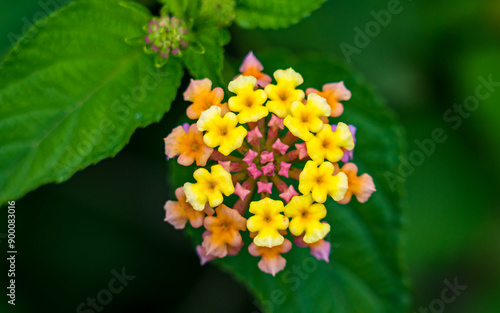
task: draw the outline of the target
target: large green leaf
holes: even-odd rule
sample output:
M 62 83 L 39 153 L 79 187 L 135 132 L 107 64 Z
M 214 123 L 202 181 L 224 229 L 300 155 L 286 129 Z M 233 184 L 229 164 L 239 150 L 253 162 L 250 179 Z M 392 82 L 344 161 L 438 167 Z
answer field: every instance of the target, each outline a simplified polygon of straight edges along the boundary
M 363 173 L 368 172 L 373 176 L 377 190 L 367 203 L 361 204 L 354 199 L 347 205 L 341 205 L 331 200 L 326 202 L 328 213 L 327 220 L 333 228 L 327 239 L 333 244 L 329 263 L 318 261 L 310 255 L 308 250 L 294 246 L 290 252 L 284 255 L 287 260 L 287 267 L 275 277 L 261 272 L 257 266 L 259 259 L 249 255 L 246 249 L 249 243 L 247 234 L 242 237 L 246 238 L 246 245 L 238 256 L 221 259 L 214 262 L 233 275 L 244 284 L 248 286 L 262 305 L 265 312 L 340 313 L 406 313 L 409 307 L 408 280 L 402 255 L 402 216 L 401 185 L 391 186 L 392 182 L 387 181 L 384 175 L 387 171 L 396 173 L 403 148 L 402 130 L 392 113 L 360 78 L 327 56 L 321 55 L 308 55 L 295 57 L 283 52 L 275 52 L 266 55 L 257 54 L 268 71 L 292 67 L 303 75 L 305 83 L 303 87 L 315 87 L 320 89 L 324 83 L 343 80 L 353 95 L 351 100 L 346 102 L 344 114 L 331 122 L 341 121 L 354 124 L 357 128 L 357 146 L 354 153 L 354 161 Z M 176 187 L 187 181 L 192 181 L 192 169 L 182 168 L 171 163 L 173 168 L 172 181 Z M 201 242 L 200 231 L 187 231 L 197 244 Z
M 45 183 L 64 181 L 78 170 L 118 153 L 128 141 L 135 129 L 159 120 L 169 108 L 178 88 L 183 71 L 179 61 L 172 58 L 161 71 L 155 69 L 153 57 L 143 53 L 142 46 L 128 46 L 123 39 L 142 36 L 142 26 L 149 22 L 149 15 L 133 7 L 121 5 L 118 1 L 81 0 L 73 2 L 48 18 L 36 24 L 25 36 L 0 66 L 0 202 L 16 198 Z
M 236 23 L 243 28 L 254 28 L 258 27 L 263 28 L 271 28 L 273 29 L 287 27 L 298 22 L 302 19 L 310 15 L 312 11 L 317 9 L 327 0 L 238 0 L 236 8 Z

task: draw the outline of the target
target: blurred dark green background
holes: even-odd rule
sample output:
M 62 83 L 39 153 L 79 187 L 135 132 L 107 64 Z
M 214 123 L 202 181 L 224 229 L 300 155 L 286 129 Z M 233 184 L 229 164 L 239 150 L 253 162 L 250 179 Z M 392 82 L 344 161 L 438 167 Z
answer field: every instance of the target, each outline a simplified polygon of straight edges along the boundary
M 414 140 L 427 140 L 435 128 L 442 128 L 448 137 L 406 178 L 408 208 L 406 214 L 406 253 L 410 272 L 413 279 L 414 311 L 428 307 L 434 299 L 440 299 L 445 279 L 469 286 L 456 300 L 445 306 L 444 312 L 500 313 L 500 182 L 500 86 L 454 129 L 442 116 L 456 104 L 462 104 L 466 97 L 474 95 L 480 76 L 500 83 L 500 2 L 483 0 L 401 1 L 402 13 L 392 15 L 390 23 L 359 52 L 351 55 L 351 65 L 373 85 L 399 115 L 407 131 L 409 153 L 419 149 Z M 162 122 L 136 132 L 128 146 L 113 159 L 109 159 L 78 173 L 65 184 L 41 187 L 17 202 L 17 299 L 14 311 L 3 295 L 0 304 L 0 312 L 76 312 L 78 305 L 108 286 L 114 268 L 119 273 L 123 267 L 135 278 L 103 308 L 105 312 L 256 312 L 251 295 L 240 285 L 211 265 L 199 267 L 196 255 L 185 237 L 163 221 L 163 204 L 169 198 L 163 140 L 186 105 L 179 103 Z M 370 12 L 386 9 L 389 1 L 357 0 L 347 1 L 331 0 L 301 23 L 287 29 L 274 31 L 231 29 L 232 41 L 227 47 L 227 57 L 241 59 L 251 49 L 257 54 L 266 48 L 280 46 L 296 51 L 330 51 L 345 61 L 340 46 L 342 42 L 354 45 L 355 27 L 362 29 L 374 18 Z M 12 34 L 19 36 L 25 26 L 42 7 L 36 0 L 1 1 L 0 56 L 11 47 Z M 0 235 L 0 250 L 6 251 L 6 240 Z M 6 222 L 1 223 L 0 233 L 6 233 Z M 2 209 L 3 221 L 7 210 Z

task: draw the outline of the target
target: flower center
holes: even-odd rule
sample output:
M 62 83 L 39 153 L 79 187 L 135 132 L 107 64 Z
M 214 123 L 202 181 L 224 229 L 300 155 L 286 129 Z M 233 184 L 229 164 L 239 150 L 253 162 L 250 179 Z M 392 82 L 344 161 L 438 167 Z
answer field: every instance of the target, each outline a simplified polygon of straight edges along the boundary
M 286 89 L 283 89 L 279 91 L 278 94 L 279 99 L 284 102 L 285 100 L 286 102 L 289 97 L 288 98 L 288 93 Z
M 271 216 L 268 214 L 267 213 L 264 217 L 264 221 L 267 223 L 270 223 L 272 220 Z
M 301 119 L 302 123 L 308 123 L 309 121 L 309 116 L 310 118 L 309 114 L 308 114 L 305 112 L 303 112 L 302 116 L 301 114 Z
M 245 98 L 245 105 L 249 108 L 251 108 L 253 105 L 253 100 L 250 96 L 247 96 L 246 100 Z
M 228 132 L 227 127 L 221 127 L 219 131 L 220 131 L 220 135 L 222 136 L 226 136 Z
M 322 143 L 322 147 L 326 149 L 327 149 L 329 148 L 331 143 L 329 143 L 331 142 L 325 139 Z

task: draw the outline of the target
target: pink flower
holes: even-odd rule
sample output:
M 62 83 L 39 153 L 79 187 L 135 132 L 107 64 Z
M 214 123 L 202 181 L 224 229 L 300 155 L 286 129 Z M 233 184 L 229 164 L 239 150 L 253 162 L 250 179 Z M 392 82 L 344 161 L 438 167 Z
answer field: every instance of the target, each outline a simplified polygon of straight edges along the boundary
M 235 186 L 235 193 L 241 200 L 245 200 L 246 196 L 247 197 L 249 193 L 250 195 L 250 190 L 244 187 L 238 181 Z
M 265 192 L 270 194 L 272 193 L 272 189 L 273 183 L 271 182 L 267 183 L 259 181 L 258 183 L 257 181 L 257 186 L 258 190 L 257 191 L 258 193 L 262 193 Z
M 253 161 L 258 155 L 258 153 L 250 149 L 249 150 L 245 155 L 243 159 L 243 163 L 244 161 L 247 165 L 251 165 Z
M 272 148 L 278 150 L 280 154 L 285 155 L 286 151 L 288 150 L 289 146 L 281 142 L 282 141 L 278 138 L 274 144 L 273 143 Z
M 256 257 L 260 256 L 262 257 L 258 264 L 259 269 L 264 272 L 271 274 L 274 276 L 279 272 L 285 268 L 286 264 L 286 259 L 280 255 L 289 252 L 292 246 L 291 242 L 286 238 L 281 245 L 270 248 L 266 247 L 261 247 L 254 244 L 256 243 L 251 243 L 248 249 L 250 254 Z
M 294 196 L 298 196 L 300 194 L 294 189 L 293 185 L 289 185 L 287 189 L 280 194 L 279 197 L 283 199 L 286 203 L 290 202 L 290 201 Z
M 294 239 L 294 243 L 298 246 L 303 248 L 308 247 L 310 248 L 310 252 L 315 258 L 319 260 L 323 260 L 328 263 L 329 261 L 329 257 L 331 249 L 331 243 L 323 239 L 311 244 L 308 244 L 303 241 L 303 236 L 299 236 L 301 237 L 295 237 Z

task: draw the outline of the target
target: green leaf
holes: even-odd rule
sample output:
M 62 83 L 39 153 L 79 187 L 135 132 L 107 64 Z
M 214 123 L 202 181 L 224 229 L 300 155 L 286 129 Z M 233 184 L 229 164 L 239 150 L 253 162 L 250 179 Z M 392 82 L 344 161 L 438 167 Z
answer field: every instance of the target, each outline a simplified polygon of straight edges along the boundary
M 160 2 L 165 5 L 164 6 L 161 10 L 166 10 L 175 16 L 179 18 L 183 18 L 185 14 L 189 4 L 189 0 L 160 0 Z
M 142 26 L 148 22 L 149 17 L 139 10 L 122 6 L 116 1 L 81 0 L 72 3 L 33 28 L 24 36 L 30 40 L 21 40 L 16 49 L 9 54 L 0 67 L 0 203 L 17 198 L 40 185 L 51 182 L 63 182 L 78 170 L 118 153 L 126 144 L 136 128 L 143 127 L 157 121 L 169 110 L 170 104 L 174 98 L 183 73 L 180 61 L 173 59 L 160 71 L 154 67 L 154 56 L 144 54 L 142 47 L 128 45 L 124 39 L 142 36 Z
M 250 242 L 248 234 L 242 235 L 246 244 L 238 256 L 212 261 L 234 276 L 251 290 L 262 305 L 265 312 L 310 313 L 367 313 L 405 313 L 409 310 L 408 280 L 402 255 L 402 218 L 401 184 L 394 185 L 384 177 L 387 172 L 397 173 L 399 158 L 404 149 L 403 133 L 393 114 L 360 78 L 328 56 L 312 54 L 296 57 L 282 51 L 257 55 L 270 75 L 274 70 L 292 67 L 303 75 L 305 83 L 301 88 L 314 87 L 320 90 L 323 84 L 343 80 L 352 93 L 352 99 L 345 102 L 345 112 L 340 118 L 332 119 L 332 124 L 341 121 L 357 126 L 357 145 L 355 149 L 353 162 L 357 164 L 361 173 L 370 173 L 374 179 L 377 190 L 366 204 L 360 204 L 354 199 L 347 205 L 341 205 L 331 200 L 326 202 L 328 212 L 327 219 L 333 229 L 326 239 L 333 244 L 329 263 L 318 261 L 310 255 L 309 250 L 294 246 L 290 252 L 283 255 L 287 260 L 286 268 L 274 277 L 259 270 L 257 265 L 259 258 L 252 257 L 246 250 Z M 175 188 L 187 181 L 192 181 L 192 170 L 173 165 L 172 181 Z M 201 242 L 201 231 L 189 229 L 188 233 L 197 244 Z
M 211 24 L 199 24 L 193 29 L 193 33 L 189 40 L 189 46 L 182 52 L 185 66 L 193 77 L 197 79 L 210 78 L 213 82 L 214 86 L 223 86 L 224 80 L 222 77 L 222 71 L 224 59 L 224 51 L 222 47 L 227 41 L 227 31 L 223 29 L 220 29 Z
M 236 23 L 243 28 L 270 28 L 274 29 L 287 27 L 296 23 L 302 19 L 309 16 L 311 12 L 319 8 L 326 0 L 239 0 L 236 7 Z
M 204 1 L 196 0 L 159 0 L 164 6 L 161 12 L 169 13 L 177 17 L 188 21 L 195 20 L 196 23 L 210 23 L 215 24 L 218 26 L 227 26 L 233 21 L 235 14 L 234 10 L 236 2 L 236 0 L 202 0 Z
M 229 25 L 234 19 L 235 15 L 234 9 L 236 4 L 236 0 L 206 0 L 202 2 L 200 11 L 199 18 L 207 22 L 215 23 L 216 25 L 220 27 Z
M 138 14 L 142 14 L 147 18 L 149 19 L 151 16 L 151 14 L 149 10 L 144 6 L 136 2 L 128 1 L 121 1 L 119 4 L 123 7 L 133 10 L 135 10 Z
M 200 0 L 159 0 L 165 6 L 161 10 L 162 13 L 169 13 L 174 16 L 181 19 L 185 20 L 186 22 L 189 20 L 194 19 L 198 16 L 201 4 L 200 5 Z

